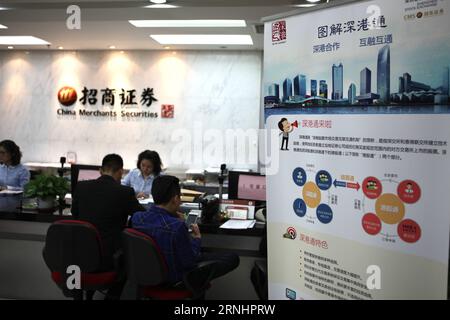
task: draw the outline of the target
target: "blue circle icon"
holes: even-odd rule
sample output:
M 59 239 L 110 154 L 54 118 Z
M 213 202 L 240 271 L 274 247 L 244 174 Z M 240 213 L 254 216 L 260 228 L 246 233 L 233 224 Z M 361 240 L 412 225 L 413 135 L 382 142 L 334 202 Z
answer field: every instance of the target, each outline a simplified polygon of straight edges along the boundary
M 326 171 L 322 170 L 318 172 L 316 176 L 316 183 L 319 188 L 324 191 L 325 191 L 331 188 L 332 184 L 332 178 L 330 174 Z
M 305 202 L 301 199 L 297 199 L 294 201 L 293 208 L 296 215 L 302 218 L 303 217 L 306 215 L 307 207 Z
M 325 204 L 321 204 L 317 209 L 317 217 L 320 222 L 324 224 L 327 224 L 331 222 L 333 217 L 333 213 L 331 208 L 327 205 Z
M 293 172 L 292 176 L 295 183 L 297 185 L 301 187 L 303 187 L 305 184 L 307 180 L 307 178 L 306 171 L 302 168 L 296 168 Z

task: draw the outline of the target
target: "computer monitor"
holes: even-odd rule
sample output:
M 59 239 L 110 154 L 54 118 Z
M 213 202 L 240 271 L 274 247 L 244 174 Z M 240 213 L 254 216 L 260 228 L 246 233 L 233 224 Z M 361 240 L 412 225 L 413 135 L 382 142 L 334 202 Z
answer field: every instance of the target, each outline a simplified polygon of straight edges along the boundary
M 229 199 L 261 201 L 266 201 L 266 177 L 258 173 L 230 171 L 228 177 L 228 197 Z
M 101 166 L 90 165 L 86 165 L 72 164 L 71 167 L 71 184 L 72 194 L 74 193 L 76 186 L 79 181 L 92 180 L 96 179 L 101 176 L 100 170 Z

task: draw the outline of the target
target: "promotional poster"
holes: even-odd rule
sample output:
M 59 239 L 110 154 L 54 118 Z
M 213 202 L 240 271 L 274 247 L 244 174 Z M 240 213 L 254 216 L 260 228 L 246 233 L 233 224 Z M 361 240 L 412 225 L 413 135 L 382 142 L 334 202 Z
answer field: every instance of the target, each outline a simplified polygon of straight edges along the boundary
M 267 129 L 279 131 L 279 168 L 276 174 L 267 176 L 268 216 L 269 298 L 276 299 L 447 299 L 450 203 L 444 192 L 450 188 L 448 145 L 450 138 L 449 89 L 450 45 L 449 2 L 444 0 L 428 1 L 392 1 L 363 2 L 268 22 L 265 26 L 264 81 L 264 110 Z

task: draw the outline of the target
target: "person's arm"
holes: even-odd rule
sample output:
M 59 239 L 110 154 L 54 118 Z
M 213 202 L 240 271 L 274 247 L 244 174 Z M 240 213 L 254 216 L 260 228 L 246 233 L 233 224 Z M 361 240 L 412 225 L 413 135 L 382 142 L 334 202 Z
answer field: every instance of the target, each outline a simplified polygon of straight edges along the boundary
M 128 174 L 126 175 L 124 179 L 121 180 L 121 184 L 126 186 L 130 186 L 131 188 L 131 177 L 133 170 L 130 170 Z
M 149 195 L 145 193 L 141 192 L 140 192 L 136 194 L 136 198 L 139 199 L 144 199 L 149 198 Z
M 189 270 L 195 267 L 196 264 L 200 255 L 200 250 L 201 242 L 200 238 L 196 238 L 192 239 L 188 231 L 187 227 L 183 224 L 178 231 L 175 239 L 176 253 L 181 264 L 182 269 L 185 271 Z
M 129 189 L 128 198 L 128 205 L 127 216 L 132 216 L 135 212 L 144 211 L 145 211 L 145 209 L 138 201 L 132 188 Z
M 191 239 L 192 248 L 196 257 L 199 257 L 201 253 L 201 235 L 200 230 L 198 226 L 198 224 L 192 224 L 191 227 L 192 230 Z
M 22 168 L 17 172 L 18 184 L 18 186 L 6 186 L 8 190 L 20 191 L 24 190 L 25 185 L 29 182 L 30 178 L 30 174 L 28 170 L 24 167 L 20 167 Z
M 22 169 L 19 173 L 19 186 L 23 189 L 25 186 L 30 180 L 30 174 L 29 170 L 25 167 L 22 167 Z

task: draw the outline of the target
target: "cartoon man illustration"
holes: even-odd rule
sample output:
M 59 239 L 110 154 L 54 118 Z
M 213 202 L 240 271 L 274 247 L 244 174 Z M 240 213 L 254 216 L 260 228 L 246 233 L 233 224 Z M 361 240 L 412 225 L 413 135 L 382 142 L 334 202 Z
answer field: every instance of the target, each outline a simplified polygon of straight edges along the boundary
M 405 193 L 411 194 L 414 193 L 413 187 L 411 183 L 407 183 L 406 190 L 405 188 Z
M 369 180 L 367 183 L 367 186 L 366 186 L 368 190 L 374 190 L 374 191 L 378 189 L 378 187 L 377 182 L 373 180 Z
M 282 142 L 281 149 L 279 150 L 283 150 L 288 151 L 289 135 L 294 129 L 294 128 L 291 124 L 286 118 L 283 118 L 279 121 L 278 126 L 281 131 L 280 136 L 282 135 Z M 283 146 L 286 145 L 285 147 Z
M 319 177 L 320 181 L 324 183 L 328 182 L 329 180 L 327 175 L 325 174 L 321 174 Z

